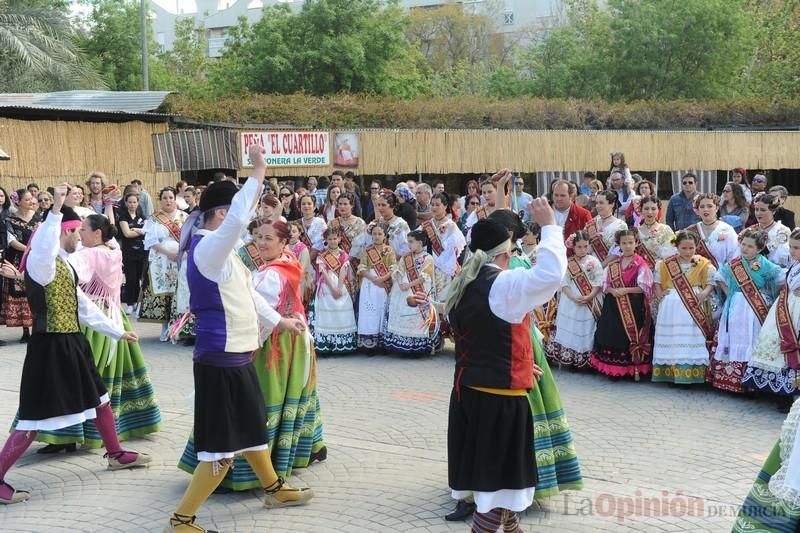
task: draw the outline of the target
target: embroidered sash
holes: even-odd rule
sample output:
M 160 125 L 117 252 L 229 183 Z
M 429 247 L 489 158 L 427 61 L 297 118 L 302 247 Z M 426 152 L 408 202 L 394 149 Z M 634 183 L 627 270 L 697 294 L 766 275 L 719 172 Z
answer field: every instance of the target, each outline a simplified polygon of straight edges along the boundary
M 389 269 L 382 261 L 382 256 L 376 245 L 370 245 L 365 249 L 365 253 L 369 259 L 379 276 L 383 277 L 389 274 Z M 384 284 L 384 287 L 388 294 L 391 290 L 392 282 L 390 277 Z
M 608 255 L 609 250 L 603 238 L 602 232 L 597 229 L 596 223 L 593 219 L 585 228 L 588 232 L 590 237 L 590 244 L 597 257 L 601 262 L 605 260 Z
M 344 251 L 349 255 L 352 248 L 352 243 L 345 230 L 344 226 L 337 217 L 330 222 L 329 227 L 338 228 L 340 233 L 341 239 L 341 246 Z
M 266 267 L 267 263 L 260 255 L 260 253 L 254 242 L 251 242 L 241 248 L 239 254 L 248 269 L 252 271 L 260 271 Z
M 413 253 L 408 253 L 403 257 L 404 265 L 407 271 L 409 282 L 412 283 L 420 279 L 420 275 L 413 257 Z M 422 283 L 412 287 L 413 294 L 428 298 Z M 427 319 L 428 317 L 424 306 L 417 306 L 423 319 Z
M 664 264 L 666 267 L 674 288 L 697 326 L 701 329 L 706 339 L 707 348 L 710 350 L 714 334 L 714 330 L 709 318 L 700 304 L 696 295 L 687 277 L 683 272 L 677 254 L 664 260 Z
M 587 296 L 592 292 L 593 288 L 587 274 L 583 270 L 578 260 L 573 256 L 568 261 L 567 269 L 570 277 L 577 287 L 583 297 Z M 589 307 L 596 320 L 599 319 L 600 312 L 594 300 L 586 303 L 585 305 Z
M 475 210 L 478 220 L 486 219 L 488 215 L 485 206 L 481 205 Z
M 157 222 L 163 225 L 168 231 L 171 237 L 172 237 L 178 242 L 180 242 L 181 229 L 175 221 L 170 219 L 163 213 L 160 212 L 153 215 L 153 219 Z
M 639 379 L 638 365 L 642 364 L 650 352 L 650 346 L 641 337 L 641 333 L 637 325 L 631 301 L 629 295 L 627 294 L 615 298 L 622 324 L 629 341 L 629 349 L 635 369 L 635 380 Z M 609 275 L 611 288 L 626 288 L 622 276 L 621 259 L 617 259 L 609 264 Z
M 788 304 L 789 290 L 788 285 L 783 287 L 779 295 L 776 308 L 776 317 L 777 327 L 780 339 L 780 346 L 781 352 L 785 355 L 787 367 L 794 370 L 800 369 L 800 338 L 795 330 Z
M 715 268 L 719 268 L 719 264 L 714 256 L 710 251 L 707 246 L 704 240 L 697 229 L 696 225 L 693 225 L 686 228 L 685 231 L 692 233 L 696 236 L 697 249 L 697 253 L 702 256 L 711 261 Z
M 337 283 L 343 266 L 338 257 L 334 255 L 331 251 L 326 249 L 321 255 L 326 265 L 337 277 Z M 345 276 L 344 282 L 347 289 L 351 296 L 353 295 L 353 288 L 349 276 Z
M 734 278 L 743 294 L 762 325 L 766 319 L 769 309 L 762 295 L 749 275 L 741 257 L 737 257 L 728 262 Z
M 643 242 L 639 242 L 636 248 L 636 253 L 642 257 L 647 263 L 649 268 L 652 270 L 655 268 L 656 262 L 656 258 L 649 249 Z
M 544 342 L 548 342 L 550 337 L 550 333 L 555 324 L 555 319 L 557 307 L 557 301 L 554 295 L 547 303 L 540 307 L 535 308 L 533 313 L 536 324 L 542 334 Z
M 444 252 L 444 248 L 441 241 L 437 229 L 431 220 L 423 222 L 422 227 L 427 235 L 431 243 L 432 251 L 438 256 Z
M 299 240 L 305 244 L 309 249 L 310 253 L 313 248 L 311 240 L 307 232 L 303 219 L 301 219 L 300 224 L 301 230 Z M 312 221 L 313 224 L 313 218 Z

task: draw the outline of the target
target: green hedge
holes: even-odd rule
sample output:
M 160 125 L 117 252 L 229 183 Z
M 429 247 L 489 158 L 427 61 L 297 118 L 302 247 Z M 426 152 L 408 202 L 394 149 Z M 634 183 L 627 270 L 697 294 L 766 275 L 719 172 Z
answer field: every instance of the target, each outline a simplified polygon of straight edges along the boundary
M 526 98 L 504 100 L 472 96 L 405 100 L 387 97 L 345 94 L 327 97 L 316 97 L 302 94 L 288 95 L 248 95 L 216 99 L 194 99 L 181 95 L 171 95 L 164 104 L 163 111 L 204 122 L 223 122 L 239 124 L 265 124 L 337 129 L 348 128 L 432 128 L 469 129 L 473 128 L 524 129 L 637 129 L 791 127 L 800 123 L 800 100 L 743 99 L 719 101 L 639 101 L 627 103 L 611 103 L 602 101 Z

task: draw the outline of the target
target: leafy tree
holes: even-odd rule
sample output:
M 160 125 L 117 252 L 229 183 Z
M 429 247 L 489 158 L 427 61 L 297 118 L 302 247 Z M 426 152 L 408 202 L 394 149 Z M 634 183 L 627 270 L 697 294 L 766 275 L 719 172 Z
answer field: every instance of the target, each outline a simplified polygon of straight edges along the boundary
M 195 28 L 194 18 L 183 18 L 176 20 L 175 28 L 175 36 L 172 49 L 158 54 L 158 61 L 154 61 L 152 70 L 155 75 L 151 85 L 154 89 L 177 90 L 194 95 L 201 95 L 207 92 L 208 85 L 205 79 L 210 61 L 208 57 L 208 41 L 204 27 Z
M 797 45 L 800 40 L 800 0 L 776 0 L 768 2 L 751 0 L 750 9 L 756 29 L 753 33 L 758 36 L 749 64 L 737 83 L 742 92 L 749 92 L 760 96 L 775 97 L 800 97 L 800 49 Z
M 68 5 L 65 0 L 0 0 L 0 71 L 4 74 L 0 79 L 0 90 L 11 92 L 43 91 L 82 88 L 97 88 L 103 86 L 103 82 L 87 59 L 80 47 L 76 44 L 77 34 L 67 15 Z

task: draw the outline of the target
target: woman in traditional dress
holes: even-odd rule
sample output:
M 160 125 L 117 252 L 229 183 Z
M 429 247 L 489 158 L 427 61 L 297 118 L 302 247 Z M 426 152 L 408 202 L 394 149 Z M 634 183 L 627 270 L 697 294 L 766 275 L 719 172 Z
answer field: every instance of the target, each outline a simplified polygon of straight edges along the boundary
M 301 293 L 304 307 L 308 305 L 313 295 L 314 287 L 314 270 L 311 263 L 309 246 L 301 240 L 304 230 L 301 220 L 296 220 L 289 223 L 290 238 L 287 247 L 297 258 L 303 269 L 303 276 L 301 282 Z
M 254 356 L 254 366 L 258 375 L 265 407 L 272 464 L 278 476 L 286 479 L 294 468 L 304 468 L 314 462 L 326 460 L 327 452 L 322 436 L 322 420 L 317 388 L 317 366 L 312 338 L 307 330 L 300 289 L 303 273 L 301 265 L 294 255 L 285 251 L 289 235 L 289 227 L 285 222 L 257 219 L 248 226 L 254 241 L 238 250 L 244 262 L 253 272 L 253 287 L 282 318 Z M 236 457 L 221 486 L 236 491 L 244 491 L 261 487 L 261 482 L 245 457 Z M 198 462 L 193 442 L 190 438 L 178 466 L 185 471 L 193 474 Z
M 141 437 L 159 431 L 161 419 L 159 406 L 139 343 L 130 341 L 117 341 L 86 326 L 80 326 L 91 347 L 95 364 L 109 394 L 111 406 L 115 416 L 117 433 L 120 441 Z M 105 215 L 93 214 L 82 220 L 80 231 L 82 248 L 70 256 L 69 261 L 75 270 L 82 290 L 115 324 L 128 332 L 133 331 L 127 316 L 121 309 L 122 263 L 122 254 L 115 240 L 116 228 Z M 54 431 L 39 431 L 36 440 L 50 444 L 37 453 L 55 453 L 61 450 L 74 451 L 77 443 L 86 448 L 99 448 L 103 444 L 93 419 Z
M 740 508 L 732 529 L 732 533 L 776 533 L 795 532 L 800 530 L 800 493 L 797 486 L 797 481 L 800 477 L 800 402 L 795 401 L 782 426 L 779 438 L 769 454 L 748 495 Z
M 433 299 L 438 302 L 445 302 L 447 298 L 449 285 L 457 272 L 458 264 L 458 258 L 461 254 L 466 244 L 465 238 L 455 223 L 448 215 L 449 198 L 446 193 L 436 193 L 431 200 L 431 206 L 432 218 L 422 223 L 420 227 L 426 234 L 430 243 L 434 264 L 434 290 Z
M 505 209 L 507 197 L 506 190 L 506 186 L 510 181 L 512 177 L 511 171 L 507 169 L 503 169 L 487 179 L 482 180 L 480 187 L 482 199 L 482 205 L 478 206 L 468 217 L 465 224 L 468 236 L 471 228 L 477 221 L 485 218 L 497 209 Z
M 757 338 L 751 361 L 748 364 L 743 381 L 745 387 L 775 395 L 780 398 L 779 409 L 788 412 L 800 384 L 800 345 L 797 334 L 800 330 L 800 229 L 796 229 L 791 233 L 789 245 L 792 263 L 787 273 L 785 285 L 766 318 Z
M 632 376 L 638 381 L 641 374 L 647 374 L 651 371 L 650 325 L 651 321 L 648 307 L 653 281 L 652 273 L 645 260 L 635 252 L 638 242 L 638 230 L 622 230 L 617 233 L 616 242 L 622 253 L 621 257 L 614 257 L 605 269 L 603 287 L 606 294 L 594 338 L 595 346 L 590 363 L 600 372 L 613 378 Z M 601 202 L 607 198 L 602 197 Z
M 339 228 L 341 239 L 340 247 L 347 253 L 351 264 L 352 271 L 355 272 L 362 256 L 365 243 L 365 235 L 366 223 L 360 218 L 353 215 L 353 209 L 355 202 L 355 195 L 350 192 L 344 192 L 339 197 L 337 201 L 337 212 L 338 216 L 328 222 L 329 227 Z
M 695 232 L 679 231 L 675 239 L 678 254 L 661 260 L 657 263 L 654 290 L 659 309 L 656 321 L 653 349 L 653 381 L 684 385 L 704 383 L 709 361 L 709 347 L 714 334 L 714 326 L 708 299 L 714 288 L 713 278 L 717 270 L 708 259 L 696 254 L 696 244 L 700 237 Z
M 396 267 L 397 260 L 393 248 L 386 243 L 386 223 L 372 223 L 368 228 L 368 233 L 372 239 L 372 244 L 365 249 L 363 258 L 358 267 L 358 275 L 360 282 L 358 324 L 358 346 L 371 352 L 383 346 L 381 335 L 384 327 L 388 297 L 387 293 L 391 290 L 392 273 Z
M 174 300 L 178 286 L 179 270 L 177 262 L 181 227 L 187 216 L 185 212 L 179 210 L 175 201 L 175 190 L 171 187 L 166 187 L 159 192 L 160 208 L 144 225 L 145 237 L 144 246 L 149 252 L 149 268 L 139 314 L 139 320 L 145 322 L 157 322 L 162 324 L 161 342 L 166 342 L 169 337 L 169 323 L 176 313 L 177 304 Z
M 675 254 L 676 250 L 672 243 L 675 234 L 671 227 L 659 222 L 660 206 L 660 200 L 656 197 L 650 196 L 642 199 L 639 207 L 642 217 L 638 229 L 640 243 L 637 247 L 637 253 L 645 259 L 653 270 L 657 261 Z
M 432 306 L 410 306 L 407 300 L 415 294 L 425 295 L 430 303 L 433 292 L 434 264 L 433 259 L 425 250 L 427 243 L 427 236 L 421 229 L 408 233 L 408 246 L 410 251 L 399 259 L 393 277 L 393 284 L 389 298 L 389 302 L 383 335 L 384 346 L 387 351 L 405 354 L 430 354 L 436 344 L 437 339 L 431 337 L 431 320 Z
M 618 206 L 618 200 L 617 193 L 612 190 L 606 190 L 597 194 L 595 206 L 597 210 L 597 216 L 584 228 L 590 235 L 591 253 L 602 262 L 603 266 L 606 266 L 619 255 L 619 249 L 615 239 L 618 232 L 627 229 L 625 222 L 614 215 Z
M 597 321 L 602 304 L 597 297 L 602 291 L 604 271 L 600 261 L 589 253 L 589 234 L 581 230 L 570 236 L 568 245 L 575 252 L 568 262 L 567 272 L 563 280 L 558 301 L 558 312 L 556 318 L 556 333 L 547 344 L 546 352 L 551 359 L 566 367 L 579 368 L 589 367 Z
M 41 221 L 41 217 L 37 211 L 38 203 L 34 195 L 26 189 L 21 189 L 15 193 L 17 212 L 5 218 L 7 246 L 4 256 L 5 261 L 9 262 L 14 268 L 19 269 L 22 258 L 32 234 Z M 3 307 L 5 314 L 6 327 L 21 327 L 23 332 L 19 342 L 26 343 L 30 338 L 30 331 L 33 319 L 26 295 L 24 279 L 12 279 L 3 284 Z
M 764 193 L 757 196 L 753 204 L 755 218 L 758 223 L 747 229 L 758 229 L 767 233 L 767 241 L 766 245 L 770 261 L 782 267 L 788 267 L 790 256 L 788 246 L 789 237 L 793 228 L 788 228 L 779 221 L 775 220 L 775 214 L 780 206 L 780 196 L 772 193 Z
M 8 235 L 6 223 L 6 219 L 11 215 L 11 198 L 4 189 L 0 186 L 0 254 L 4 254 L 8 244 L 7 239 Z M 7 300 L 7 285 L 12 282 L 0 276 L 0 325 L 4 325 L 6 312 Z M 4 346 L 7 342 L 0 340 L 0 346 Z M 3 265 L 2 261 L 0 261 L 0 265 Z
M 738 254 L 739 249 L 736 231 L 728 224 L 718 219 L 719 205 L 720 201 L 718 195 L 711 193 L 699 193 L 695 199 L 695 208 L 702 220 L 686 229 L 700 235 L 697 244 L 697 253 L 711 261 L 715 268 L 719 268 Z
M 300 202 L 301 216 L 300 221 L 304 230 L 299 239 L 309 248 L 310 258 L 314 266 L 317 254 L 325 248 L 325 244 L 324 233 L 328 226 L 321 217 L 316 216 L 315 199 L 313 195 L 308 194 L 301 197 Z
M 727 298 L 723 307 L 718 329 L 716 350 L 711 359 L 707 379 L 714 387 L 738 393 L 745 392 L 742 381 L 762 324 L 777 293 L 777 286 L 782 280 L 782 269 L 765 257 L 767 235 L 764 231 L 747 229 L 741 234 L 740 255 L 722 266 L 716 277 Z
M 309 321 L 312 327 L 316 349 L 319 354 L 340 354 L 354 352 L 357 348 L 357 328 L 352 300 L 352 282 L 353 278 L 348 255 L 340 248 L 341 232 L 339 228 L 328 227 L 325 231 L 326 249 L 318 255 L 316 262 L 318 276 L 313 306 L 309 313 Z
M 409 250 L 407 237 L 410 230 L 408 225 L 404 219 L 395 215 L 394 209 L 397 204 L 396 196 L 390 191 L 385 191 L 376 199 L 377 220 L 384 222 L 386 225 L 386 243 L 390 245 L 393 249 L 397 258 L 399 258 L 407 254 Z

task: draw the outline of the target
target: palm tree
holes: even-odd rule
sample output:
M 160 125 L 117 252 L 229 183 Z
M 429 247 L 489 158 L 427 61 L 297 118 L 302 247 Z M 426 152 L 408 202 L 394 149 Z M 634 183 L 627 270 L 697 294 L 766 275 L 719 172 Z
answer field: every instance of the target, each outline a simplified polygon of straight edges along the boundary
M 77 88 L 104 88 L 105 84 L 76 42 L 77 32 L 64 10 L 48 8 L 41 3 L 28 0 L 0 0 L 0 73 L 0 89 L 7 91 L 18 91 L 22 92 Z

